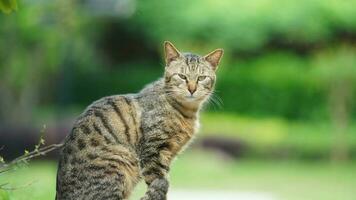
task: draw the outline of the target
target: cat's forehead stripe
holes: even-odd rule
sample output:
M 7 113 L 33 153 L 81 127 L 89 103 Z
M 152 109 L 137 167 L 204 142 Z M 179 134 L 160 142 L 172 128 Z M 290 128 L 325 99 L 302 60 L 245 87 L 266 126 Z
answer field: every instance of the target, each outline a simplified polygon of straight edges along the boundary
M 200 56 L 195 54 L 189 53 L 185 53 L 184 56 L 186 58 L 186 62 L 189 63 L 195 63 L 199 62 L 199 60 Z
M 185 53 L 183 54 L 185 58 L 186 67 L 185 72 L 190 71 L 190 72 L 197 71 L 201 71 L 199 70 L 200 66 L 199 68 L 200 58 L 202 58 L 198 55 L 190 53 Z

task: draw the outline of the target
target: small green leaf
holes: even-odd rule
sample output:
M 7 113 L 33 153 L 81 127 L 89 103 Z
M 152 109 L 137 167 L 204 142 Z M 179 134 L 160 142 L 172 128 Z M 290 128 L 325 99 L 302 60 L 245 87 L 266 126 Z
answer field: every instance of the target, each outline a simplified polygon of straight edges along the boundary
M 27 150 L 24 151 L 26 156 L 27 155 L 29 154 L 29 151 Z
M 8 192 L 0 188 L 0 200 L 9 200 L 9 197 Z
M 40 138 L 40 142 L 38 142 L 42 145 L 46 144 L 45 143 L 45 140 L 42 138 Z
M 17 10 L 18 7 L 17 2 L 16 0 L 0 0 L 0 10 L 5 13 L 8 14 L 12 12 Z

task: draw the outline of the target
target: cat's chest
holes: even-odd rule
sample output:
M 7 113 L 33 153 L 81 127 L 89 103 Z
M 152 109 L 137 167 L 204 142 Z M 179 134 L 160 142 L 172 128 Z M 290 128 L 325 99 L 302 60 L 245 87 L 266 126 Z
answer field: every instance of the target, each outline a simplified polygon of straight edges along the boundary
M 174 144 L 174 146 L 184 146 L 194 135 L 197 131 L 199 127 L 199 122 L 197 117 L 191 118 L 187 118 L 182 116 L 178 111 L 173 109 L 163 104 L 160 105 L 158 105 L 153 109 L 149 110 L 142 114 L 142 122 L 144 129 L 147 133 L 144 133 L 155 137 L 152 135 L 162 136 L 162 138 L 165 138 Z
M 168 119 L 164 127 L 165 129 L 164 131 L 170 132 L 168 139 L 175 148 L 178 151 L 186 145 L 194 136 L 197 131 L 199 124 L 197 120 L 189 119 L 190 120 L 180 119 Z

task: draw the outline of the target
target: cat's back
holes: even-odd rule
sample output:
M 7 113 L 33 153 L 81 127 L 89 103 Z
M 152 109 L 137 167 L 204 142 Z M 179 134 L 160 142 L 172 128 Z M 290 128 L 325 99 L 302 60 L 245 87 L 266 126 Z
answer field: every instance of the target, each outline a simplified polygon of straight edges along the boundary
M 140 107 L 135 99 L 135 95 L 131 94 L 126 95 L 117 95 L 105 97 L 98 100 L 89 105 L 85 111 L 79 116 L 74 125 L 73 132 L 78 132 L 87 135 L 93 132 L 100 136 L 104 143 L 109 144 L 121 144 L 127 146 L 135 146 L 137 140 L 140 114 Z
M 97 185 L 92 183 L 93 179 L 115 183 L 114 179 L 129 179 L 128 183 L 135 184 L 139 177 L 138 158 L 134 149 L 137 144 L 139 135 L 138 130 L 139 119 L 138 112 L 139 108 L 132 95 L 117 95 L 102 98 L 88 106 L 86 110 L 78 117 L 71 132 L 67 137 L 62 151 L 58 170 L 57 185 L 57 199 L 76 199 L 75 196 L 89 196 L 82 194 L 98 191 L 91 191 L 90 186 Z M 68 197 L 62 198 L 61 194 L 72 195 Z M 106 190 L 118 190 L 118 188 L 110 188 L 111 186 Z M 99 184 L 100 187 L 108 187 L 104 184 Z
M 76 154 L 80 155 L 89 151 L 107 149 L 109 146 L 124 147 L 130 151 L 134 152 L 142 136 L 142 129 L 141 131 L 143 113 L 160 109 L 158 108 L 162 103 L 160 99 L 162 88 L 161 80 L 160 80 L 146 86 L 140 93 L 134 94 L 116 95 L 104 97 L 90 104 L 76 120 L 73 126 L 71 133 L 67 136 L 62 153 L 62 159 L 66 162 L 70 156 Z

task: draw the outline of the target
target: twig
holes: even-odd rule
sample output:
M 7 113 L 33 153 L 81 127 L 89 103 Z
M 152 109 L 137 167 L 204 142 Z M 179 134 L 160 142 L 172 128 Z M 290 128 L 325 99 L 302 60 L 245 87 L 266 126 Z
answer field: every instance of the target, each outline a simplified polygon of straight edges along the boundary
M 16 166 L 20 164 L 27 163 L 27 161 L 28 161 L 33 158 L 44 155 L 49 152 L 59 148 L 63 146 L 62 142 L 61 144 L 54 144 L 40 148 L 38 148 L 19 157 L 15 159 L 8 163 L 6 163 L 0 164 L 0 174 L 11 170 Z
M 45 144 L 44 136 L 46 127 L 44 124 L 43 127 L 40 132 L 40 137 L 38 142 L 35 146 L 34 150 L 30 152 L 26 149 L 24 155 L 20 156 L 9 162 L 8 163 L 4 161 L 3 157 L 0 156 L 0 175 L 6 172 L 16 169 L 19 165 L 23 164 L 27 164 L 28 161 L 36 157 L 44 155 L 51 151 L 52 151 L 59 148 L 63 146 L 63 143 L 58 144 L 54 144 L 46 146 L 42 146 Z M 3 187 L 9 183 L 0 184 L 0 189 L 10 190 L 14 190 L 26 187 L 32 184 L 34 182 L 32 182 L 25 185 L 18 187 Z M 1 151 L 3 147 L 0 147 Z

